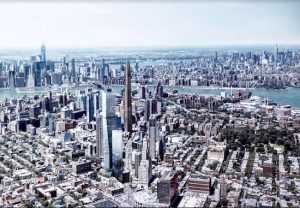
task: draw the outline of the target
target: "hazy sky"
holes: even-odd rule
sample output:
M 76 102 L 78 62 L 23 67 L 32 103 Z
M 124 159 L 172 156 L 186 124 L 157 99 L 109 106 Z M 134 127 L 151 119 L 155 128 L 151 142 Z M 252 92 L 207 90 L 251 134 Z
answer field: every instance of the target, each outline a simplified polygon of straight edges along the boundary
M 145 3 L 131 1 L 123 3 L 119 1 L 114 3 L 102 2 L 98 3 L 91 1 L 87 3 L 81 2 L 70 3 L 66 2 L 40 3 L 34 1 L 29 3 L 16 2 L 12 3 L 0 3 L 0 48 L 21 47 L 39 47 L 43 40 L 47 47 L 56 48 L 94 47 L 163 46 L 194 46 L 226 44 L 269 44 L 280 43 L 287 44 L 300 43 L 300 1 L 290 1 L 262 2 L 249 0 L 243 3 L 218 1 L 211 3 L 207 1 L 199 2 L 190 1 L 186 3 L 172 3 L 168 1 L 161 3 L 157 1 Z

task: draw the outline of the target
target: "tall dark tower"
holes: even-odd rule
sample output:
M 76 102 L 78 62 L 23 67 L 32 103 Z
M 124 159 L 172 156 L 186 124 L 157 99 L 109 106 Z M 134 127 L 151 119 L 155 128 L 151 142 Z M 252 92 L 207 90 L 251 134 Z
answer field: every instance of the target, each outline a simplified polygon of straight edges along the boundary
M 277 67 L 278 57 L 278 47 L 276 43 L 274 50 L 274 57 L 275 63 L 275 67 Z
M 76 75 L 75 63 L 75 59 L 73 57 L 71 60 L 71 77 L 73 78 L 74 77 L 75 79 Z
M 130 67 L 130 63 L 131 62 L 127 61 L 125 73 L 125 91 L 124 108 L 124 126 L 125 132 L 131 132 L 132 130 L 132 112 L 131 95 L 131 76 Z
M 97 157 L 103 157 L 103 124 L 102 126 L 103 120 L 103 116 L 99 114 L 97 114 L 96 117 L 96 151 Z

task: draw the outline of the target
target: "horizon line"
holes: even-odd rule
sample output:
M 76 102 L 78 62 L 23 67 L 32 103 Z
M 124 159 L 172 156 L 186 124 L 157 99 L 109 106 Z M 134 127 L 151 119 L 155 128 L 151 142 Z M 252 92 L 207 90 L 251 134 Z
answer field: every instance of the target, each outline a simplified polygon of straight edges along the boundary
M 281 46 L 300 46 L 300 43 L 279 43 L 276 42 L 272 43 L 244 43 L 246 44 L 240 43 L 230 43 L 210 44 L 180 45 L 155 45 L 151 46 L 147 45 L 143 46 L 142 45 L 138 46 L 64 46 L 57 46 L 51 47 L 51 45 L 50 44 L 50 48 L 55 50 L 60 49 L 58 50 L 65 49 L 63 50 L 76 49 L 98 49 L 96 50 L 103 49 L 147 49 L 156 48 L 160 49 L 165 48 L 205 48 L 210 47 L 214 48 L 223 47 L 231 47 L 242 46 L 246 47 L 265 46 L 276 46 L 274 45 Z M 24 46 L 16 47 L 18 46 L 4 47 L 0 47 L 0 50 L 30 50 L 41 49 L 39 48 L 44 44 L 42 43 L 40 45 L 36 46 Z M 47 47 L 47 43 L 44 43 L 45 47 L 49 49 L 49 44 Z
M 299 0 L 42 0 L 44 1 L 36 0 L 0 0 L 0 3 L 29 3 L 127 3 L 125 2 L 132 3 L 221 3 L 219 2 L 226 3 L 236 2 L 241 3 L 250 3 L 254 2 L 259 3 L 267 3 L 282 2 L 287 3 L 292 2 L 296 2 Z

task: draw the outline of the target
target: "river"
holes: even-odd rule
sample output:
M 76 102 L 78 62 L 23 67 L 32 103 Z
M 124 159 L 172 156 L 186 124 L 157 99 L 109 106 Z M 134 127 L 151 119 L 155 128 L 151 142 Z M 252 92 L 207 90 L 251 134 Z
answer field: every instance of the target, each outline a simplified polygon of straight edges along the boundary
M 250 90 L 254 96 L 258 96 L 263 98 L 267 98 L 272 101 L 278 103 L 282 105 L 290 105 L 293 107 L 300 108 L 300 88 L 289 88 L 281 90 L 269 89 L 264 89 L 261 88 L 257 89 L 250 89 Z M 42 87 L 38 87 L 32 90 L 22 89 L 18 90 L 14 89 L 0 88 L 0 100 L 4 100 L 6 98 L 16 98 L 20 97 L 24 95 L 31 96 L 35 94 L 47 94 L 50 88 Z M 165 91 L 170 92 L 176 89 L 180 93 L 206 94 L 216 95 L 221 93 L 223 90 L 230 94 L 230 89 L 207 88 L 195 87 L 177 87 L 179 86 L 171 87 L 169 86 L 164 88 Z M 118 92 L 124 87 L 120 86 L 113 86 L 112 89 L 113 91 Z M 69 87 L 70 91 L 73 91 L 77 89 L 83 89 L 86 87 Z M 51 91 L 60 91 L 60 88 L 52 88 Z

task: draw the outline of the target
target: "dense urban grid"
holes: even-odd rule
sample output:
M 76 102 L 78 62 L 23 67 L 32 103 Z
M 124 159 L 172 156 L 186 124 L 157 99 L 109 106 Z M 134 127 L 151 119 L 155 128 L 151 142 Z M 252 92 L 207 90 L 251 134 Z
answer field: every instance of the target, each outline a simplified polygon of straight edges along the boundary
M 279 50 L 276 44 L 273 50 L 260 52 L 252 51 L 230 53 L 223 51 L 184 54 L 175 50 L 171 53 L 159 51 L 153 55 L 142 54 L 138 56 L 131 55 L 119 58 L 105 57 L 100 58 L 63 56 L 60 60 L 47 58 L 45 45 L 42 45 L 40 55 L 32 56 L 28 59 L 5 58 L 0 61 L 0 88 L 15 88 L 20 91 L 32 90 L 38 87 L 47 89 L 48 93 L 1 99 L 0 106 L 0 207 L 265 207 L 300 207 L 300 111 L 289 105 L 280 105 L 274 101 L 253 96 L 251 88 L 268 88 L 283 89 L 289 87 L 300 87 L 300 51 Z M 230 93 L 224 92 L 218 95 L 194 94 L 193 88 L 207 88 L 230 89 Z M 191 93 L 179 93 L 176 87 L 186 86 L 191 89 Z M 116 90 L 115 86 L 122 86 L 122 90 Z M 172 85 L 172 90 L 165 90 Z M 163 63 L 156 62 L 162 59 Z
M 200 86 L 235 87 L 244 88 L 259 87 L 281 89 L 288 87 L 299 87 L 299 63 L 300 55 L 299 51 L 285 50 L 281 52 L 276 45 L 273 50 L 269 51 L 264 50 L 251 52 L 232 52 L 231 54 L 226 51 L 207 52 L 190 50 L 189 52 L 178 50 L 158 50 L 153 53 L 135 54 L 130 55 L 129 58 L 135 61 L 132 68 L 133 72 L 132 82 L 141 84 L 141 85 L 157 83 L 159 80 L 163 85 L 176 86 Z M 18 88 L 27 87 L 51 86 L 96 81 L 106 85 L 125 85 L 125 68 L 124 64 L 128 57 L 117 57 L 107 54 L 109 63 L 98 57 L 81 57 L 77 60 L 68 56 L 62 56 L 60 61 L 56 56 L 55 60 L 46 60 L 46 46 L 42 45 L 40 55 L 30 57 L 30 60 L 26 59 L 12 60 L 7 58 L 0 63 L 0 87 L 14 87 Z M 143 67 L 139 67 L 139 63 L 148 60 L 154 61 L 161 60 L 165 60 L 165 64 L 150 64 Z M 119 67 L 110 68 L 110 65 L 119 65 Z

